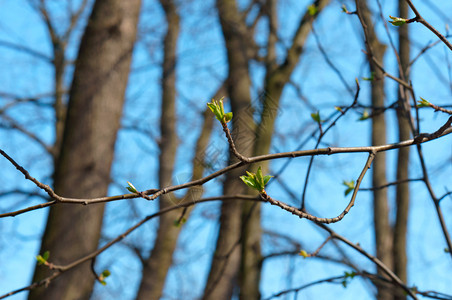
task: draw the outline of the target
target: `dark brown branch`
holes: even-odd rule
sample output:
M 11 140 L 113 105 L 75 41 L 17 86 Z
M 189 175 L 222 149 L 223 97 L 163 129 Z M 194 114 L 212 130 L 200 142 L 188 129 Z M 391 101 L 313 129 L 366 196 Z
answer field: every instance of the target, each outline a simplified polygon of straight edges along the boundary
M 330 155 L 344 153 L 359 153 L 382 152 L 420 144 L 433 140 L 452 133 L 452 127 L 449 127 L 438 136 L 434 135 L 421 135 L 415 139 L 411 139 L 392 144 L 376 146 L 354 147 L 332 147 L 308 150 L 304 150 L 263 155 L 250 157 L 248 162 L 238 162 L 230 165 L 205 177 L 182 184 L 178 185 L 170 186 L 160 189 L 150 189 L 139 193 L 127 194 L 112 196 L 86 199 L 68 198 L 57 195 L 49 186 L 42 183 L 32 177 L 29 173 L 0 148 L 0 155 L 4 156 L 9 161 L 24 175 L 26 179 L 31 181 L 38 187 L 42 189 L 53 199 L 57 202 L 66 203 L 81 204 L 85 205 L 120 200 L 137 198 L 143 195 L 149 196 L 147 200 L 153 200 L 164 194 L 198 185 L 201 185 L 232 170 L 248 164 L 282 158 L 292 158 L 316 155 Z M 17 215 L 15 211 L 14 215 Z
M 417 22 L 422 24 L 423 25 L 433 33 L 451 50 L 452 50 L 452 44 L 447 40 L 445 36 L 444 36 L 422 17 L 416 8 L 411 1 L 412 0 L 406 0 L 406 1 L 415 14 L 416 18 L 410 19 L 408 23 L 413 22 Z
M 357 244 L 353 243 L 344 237 L 334 232 L 334 231 L 324 224 L 318 223 L 315 224 L 327 231 L 333 238 L 341 241 L 357 251 L 366 257 L 370 260 L 376 265 L 385 273 L 399 286 L 411 297 L 416 300 L 417 298 L 413 291 L 406 286 L 397 276 L 397 275 L 392 272 L 391 269 L 382 262 L 377 258 L 373 256 L 368 253 Z
M 373 160 L 374 160 L 376 153 L 375 151 L 370 151 L 368 159 L 361 173 L 356 182 L 356 185 L 353 194 L 349 203 L 343 211 L 343 212 L 336 217 L 332 218 L 320 218 L 305 212 L 305 211 L 296 208 L 274 199 L 267 195 L 265 192 L 261 193 L 261 196 L 263 200 L 279 207 L 283 209 L 300 218 L 305 218 L 312 221 L 320 223 L 326 223 L 326 224 L 338 222 L 344 218 L 354 204 L 359 187 L 365 174 L 370 167 Z
M 36 282 L 28 286 L 15 290 L 3 295 L 0 295 L 0 300 L 19 293 L 24 291 L 31 290 L 40 286 L 47 285 L 56 278 L 65 272 L 89 260 L 93 259 L 115 244 L 122 240 L 136 229 L 138 228 L 148 221 L 167 213 L 178 209 L 192 206 L 196 204 L 214 201 L 223 200 L 221 201 L 232 200 L 260 201 L 258 198 L 246 195 L 236 195 L 232 196 L 225 196 L 213 197 L 196 200 L 192 199 L 192 201 L 182 204 L 168 207 L 156 213 L 149 215 L 103 246 L 95 251 L 85 256 L 66 265 L 55 265 L 49 262 L 49 268 L 56 271 L 52 275 L 38 282 Z

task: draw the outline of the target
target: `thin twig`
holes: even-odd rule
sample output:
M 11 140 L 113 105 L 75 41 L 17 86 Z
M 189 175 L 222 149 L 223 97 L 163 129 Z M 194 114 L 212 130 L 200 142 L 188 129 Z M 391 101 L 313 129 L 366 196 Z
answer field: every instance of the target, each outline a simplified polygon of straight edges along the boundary
M 229 129 L 227 126 L 227 125 L 226 121 L 225 123 L 222 123 L 222 127 L 224 132 L 225 132 L 228 142 L 231 152 L 242 162 L 249 162 L 249 158 L 245 156 L 244 156 L 237 151 L 236 147 Z
M 423 25 L 437 36 L 451 51 L 452 49 L 452 44 L 448 41 L 446 37 L 444 36 L 422 17 L 416 8 L 411 1 L 412 0 L 406 0 L 406 1 L 415 14 L 415 18 L 409 20 L 409 23 L 413 22 L 417 22 L 422 24 Z
M 317 217 L 302 210 L 296 208 L 274 199 L 268 195 L 265 191 L 260 194 L 263 200 L 279 207 L 301 218 L 305 218 L 312 221 L 320 223 L 324 223 L 328 224 L 331 223 L 335 223 L 343 219 L 350 210 L 354 205 L 358 190 L 361 183 L 365 175 L 376 155 L 376 151 L 370 151 L 368 159 L 361 173 L 356 182 L 356 185 L 353 194 L 349 203 L 343 211 L 337 217 L 331 218 L 323 218 Z

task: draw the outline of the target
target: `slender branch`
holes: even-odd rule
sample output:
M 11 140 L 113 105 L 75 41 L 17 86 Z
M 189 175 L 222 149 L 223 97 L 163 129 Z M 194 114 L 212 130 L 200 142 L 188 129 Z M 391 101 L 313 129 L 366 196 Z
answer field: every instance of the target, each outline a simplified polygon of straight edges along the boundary
M 371 58 L 376 67 L 382 71 L 383 75 L 384 76 L 389 78 L 395 81 L 404 87 L 408 89 L 412 89 L 411 85 L 403 80 L 386 72 L 386 71 L 381 63 L 373 56 Z
M 296 293 L 304 289 L 323 283 L 333 283 L 342 284 L 342 283 L 347 277 L 347 275 L 342 275 L 340 276 L 336 276 L 314 281 L 296 288 L 289 289 L 282 291 L 270 296 L 271 297 L 264 298 L 264 300 L 269 300 L 274 298 L 278 298 L 285 295 L 289 293 Z M 357 277 L 363 274 L 356 273 Z
M 444 108 L 445 107 L 441 107 L 437 105 L 430 103 L 429 102 L 429 106 L 434 109 L 436 110 L 434 111 L 440 111 L 446 113 L 450 115 L 452 115 L 452 110 Z
M 43 208 L 51 206 L 57 203 L 58 202 L 54 200 L 52 201 L 51 201 L 28 207 L 27 208 L 11 212 L 0 214 L 0 218 L 9 217 L 14 217 L 21 214 Z
M 356 81 L 356 90 L 352 104 L 348 106 L 343 110 L 341 110 L 341 114 L 332 121 L 325 131 L 322 131 L 321 123 L 319 123 L 319 131 L 320 133 L 317 142 L 315 146 L 315 149 L 317 149 L 322 139 L 331 128 L 336 125 L 336 124 L 339 120 L 341 118 L 351 109 L 357 104 L 358 98 L 360 91 L 360 87 L 359 82 L 356 78 L 355 83 Z M 304 210 L 305 206 L 305 198 L 307 190 L 308 182 L 310 175 L 314 159 L 315 156 L 312 156 L 309 163 L 305 180 L 303 188 L 301 203 L 301 210 Z
M 65 272 L 89 260 L 92 260 L 112 246 L 122 240 L 131 233 L 148 221 L 171 211 L 192 206 L 196 204 L 221 200 L 221 201 L 234 200 L 256 201 L 260 201 L 260 199 L 254 196 L 244 195 L 235 195 L 231 196 L 222 196 L 206 198 L 197 200 L 193 199 L 189 202 L 165 208 L 151 215 L 146 216 L 146 217 L 100 248 L 81 258 L 66 265 L 55 265 L 49 262 L 49 268 L 56 271 L 52 275 L 38 282 L 36 282 L 28 286 L 15 290 L 3 295 L 0 295 L 0 300 L 19 293 L 23 291 L 31 290 L 40 286 L 47 285 L 56 278 Z
M 416 8 L 413 4 L 411 0 L 406 0 L 406 1 L 415 14 L 416 17 L 410 20 L 409 22 L 417 22 L 422 24 L 423 25 L 437 36 L 451 51 L 452 49 L 452 44 L 448 41 L 446 37 L 444 36 L 422 17 Z
M 235 144 L 232 138 L 232 136 L 228 127 L 227 128 L 227 123 L 222 123 L 222 127 L 224 132 L 225 132 L 228 142 L 231 152 L 242 162 L 249 162 L 249 158 L 245 156 L 244 156 L 237 151 Z
M 8 41 L 0 40 L 0 47 L 4 47 L 19 51 L 27 54 L 40 59 L 48 63 L 52 63 L 52 58 L 48 56 L 33 49 L 26 47 L 22 45 L 16 44 Z
M 386 188 L 391 186 L 400 184 L 408 182 L 421 181 L 423 181 L 423 178 L 418 178 L 414 179 L 408 179 L 400 180 L 388 183 L 384 185 L 368 188 L 361 188 L 360 191 L 372 191 Z
M 283 158 L 292 158 L 316 155 L 329 155 L 345 153 L 375 153 L 387 151 L 424 143 L 452 133 L 452 127 L 442 130 L 445 125 L 439 130 L 432 134 L 422 134 L 414 139 L 407 140 L 396 143 L 377 146 L 351 147 L 332 147 L 316 149 L 296 151 L 262 155 L 248 158 L 248 162 L 239 162 L 232 164 L 205 177 L 182 184 L 178 185 L 170 186 L 160 189 L 150 189 L 142 192 L 112 196 L 86 199 L 70 198 L 62 197 L 58 195 L 47 185 L 40 182 L 29 174 L 29 172 L 22 167 L 4 151 L 0 148 L 0 155 L 4 156 L 13 165 L 24 175 L 26 179 L 31 181 L 38 187 L 45 191 L 51 198 L 57 202 L 89 205 L 87 204 L 101 203 L 119 200 L 130 199 L 141 197 L 145 198 L 149 200 L 153 200 L 164 194 L 198 185 L 201 185 L 230 171 L 248 164 L 264 161 Z M 359 187 L 356 186 L 354 193 L 356 193 Z M 28 208 L 22 212 L 30 211 Z M 6 216 L 18 215 L 16 211 L 15 214 Z M 449 119 L 448 123 L 450 127 Z
M 27 129 L 16 121 L 5 114 L 4 115 L 3 113 L 2 118 L 6 120 L 9 124 L 5 125 L 5 127 L 9 127 L 17 130 L 31 139 L 37 143 L 45 150 L 50 154 L 52 155 L 54 151 L 53 151 L 52 147 L 48 145 L 40 138 L 35 134 Z
M 312 257 L 313 257 L 317 256 L 320 251 L 328 242 L 328 240 L 329 242 L 332 238 L 331 234 L 330 236 L 328 236 L 325 240 L 314 252 L 309 255 Z
M 333 238 L 341 241 L 349 246 L 359 252 L 370 260 L 376 265 L 385 273 L 399 286 L 410 296 L 414 299 L 418 299 L 417 298 L 413 291 L 406 286 L 400 279 L 397 275 L 392 272 L 391 269 L 382 262 L 377 258 L 373 256 L 368 253 L 357 244 L 353 243 L 344 237 L 336 233 L 326 225 L 320 223 L 316 223 L 316 225 L 322 228 L 328 232 Z
M 260 194 L 263 200 L 279 207 L 301 218 L 305 218 L 312 221 L 320 223 L 324 223 L 328 224 L 331 223 L 335 223 L 343 219 L 350 210 L 354 205 L 358 190 L 364 176 L 367 171 L 370 167 L 372 162 L 376 155 L 376 151 L 370 151 L 368 159 L 361 173 L 356 182 L 356 185 L 353 194 L 349 203 L 346 207 L 341 214 L 336 217 L 332 218 L 320 218 L 301 210 L 274 199 L 268 195 L 265 191 Z

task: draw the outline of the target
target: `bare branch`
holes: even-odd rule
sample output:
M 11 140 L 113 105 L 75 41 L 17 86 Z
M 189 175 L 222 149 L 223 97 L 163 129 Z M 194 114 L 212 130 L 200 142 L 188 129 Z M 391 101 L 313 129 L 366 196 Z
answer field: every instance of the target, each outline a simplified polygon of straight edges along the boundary
M 407 23 L 413 22 L 417 22 L 422 24 L 423 25 L 437 36 L 451 51 L 452 49 L 452 44 L 448 41 L 446 37 L 444 36 L 422 17 L 416 8 L 413 4 L 411 0 L 406 0 L 406 1 L 415 14 L 417 16 L 414 18 L 409 20 Z

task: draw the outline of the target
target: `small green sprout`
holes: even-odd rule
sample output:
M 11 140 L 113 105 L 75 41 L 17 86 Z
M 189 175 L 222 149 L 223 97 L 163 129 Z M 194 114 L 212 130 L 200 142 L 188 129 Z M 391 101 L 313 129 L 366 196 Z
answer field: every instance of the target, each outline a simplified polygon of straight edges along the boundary
M 430 107 L 431 105 L 431 103 L 425 99 L 421 97 L 419 98 L 422 100 L 418 101 L 418 103 L 417 107 Z
M 373 81 L 375 78 L 375 73 L 373 70 L 370 75 L 370 77 L 362 77 L 363 80 L 368 81 Z
M 240 178 L 245 184 L 254 189 L 256 189 L 259 193 L 263 193 L 264 192 L 265 186 L 268 182 L 273 176 L 269 175 L 262 176 L 262 172 L 261 167 L 259 167 L 256 174 L 246 171 L 247 175 L 248 176 L 240 176 Z
M 308 6 L 308 11 L 309 15 L 314 16 L 319 12 L 317 11 L 319 11 L 317 6 L 314 4 L 312 4 Z
M 362 114 L 362 116 L 357 120 L 360 121 L 367 120 L 370 116 L 368 111 L 366 110 L 364 110 Z
M 346 288 L 348 283 L 349 279 L 351 280 L 352 279 L 356 276 L 356 272 L 352 271 L 353 272 L 343 272 L 345 273 L 344 278 L 344 280 L 342 282 L 343 287 Z
M 130 192 L 138 194 L 139 193 L 132 183 L 131 184 L 128 180 L 127 182 L 128 186 L 126 187 Z
M 173 225 L 176 227 L 181 227 L 185 222 L 186 224 L 187 219 L 185 218 L 180 219 L 174 220 Z
M 217 101 L 213 99 L 212 99 L 211 103 L 207 103 L 207 105 L 211 111 L 215 114 L 215 116 L 219 122 L 220 121 L 223 125 L 231 121 L 233 115 L 232 112 L 226 113 L 225 114 L 223 102 L 223 98 L 221 98 L 221 99 Z
M 105 279 L 111 275 L 110 271 L 108 270 L 104 270 L 99 277 L 100 283 L 105 286 L 107 284 L 105 280 Z
M 300 250 L 300 252 L 298 254 L 304 258 L 307 258 L 311 256 L 311 255 L 307 253 L 308 252 L 304 250 Z
M 389 16 L 391 20 L 387 22 L 389 22 L 393 25 L 396 26 L 400 26 L 406 24 L 408 21 L 408 19 L 407 19 L 396 17 Z
M 341 8 L 342 8 L 342 12 L 346 13 L 350 13 L 349 12 L 346 6 L 345 5 L 344 3 Z
M 345 273 L 345 277 L 348 278 L 352 278 L 352 279 L 356 276 L 356 272 L 352 271 L 353 272 L 343 272 Z
M 355 189 L 355 181 L 353 180 L 349 181 L 343 181 L 343 186 L 344 184 L 347 188 L 344 193 L 345 197 L 346 196 Z
M 324 122 L 324 120 L 321 120 L 320 114 L 318 110 L 317 112 L 313 113 L 311 113 L 311 117 L 316 123 L 320 124 Z
M 38 262 L 38 266 L 39 265 L 47 264 L 47 261 L 49 257 L 49 251 L 45 251 L 43 255 L 37 255 L 36 258 Z

